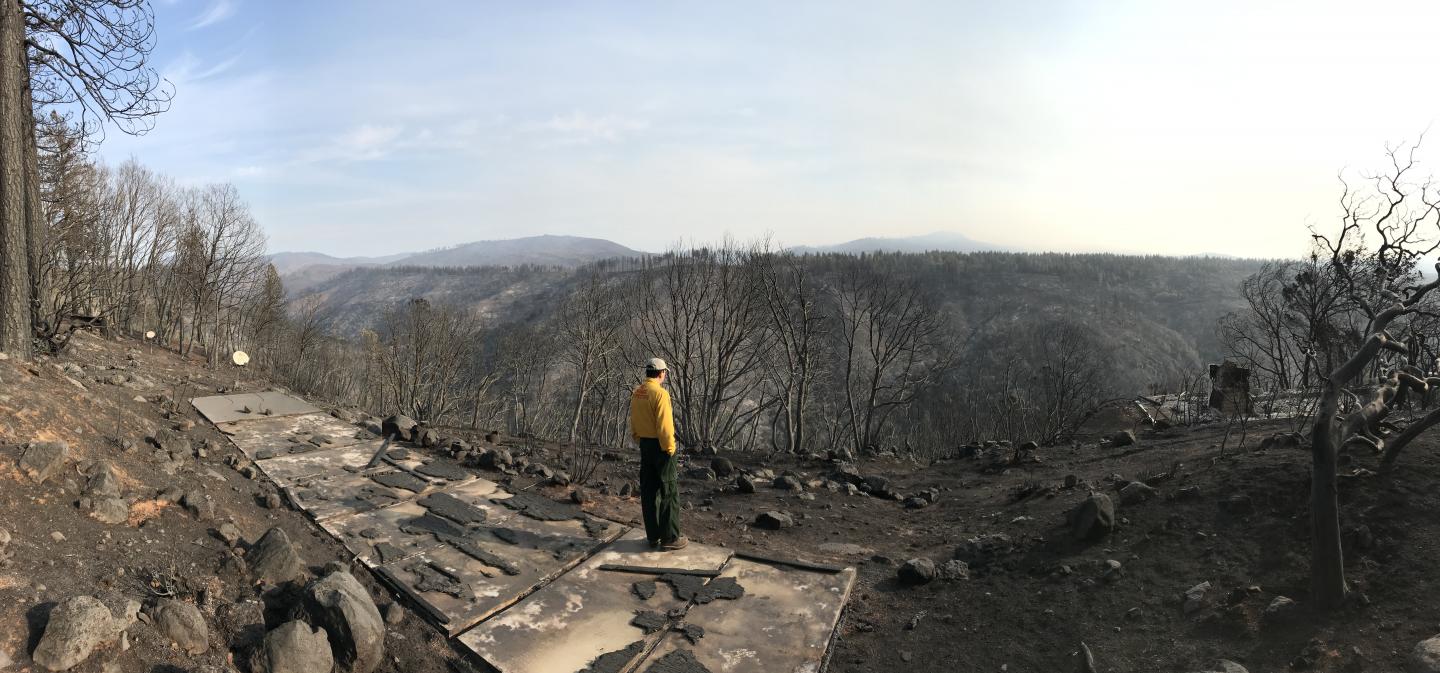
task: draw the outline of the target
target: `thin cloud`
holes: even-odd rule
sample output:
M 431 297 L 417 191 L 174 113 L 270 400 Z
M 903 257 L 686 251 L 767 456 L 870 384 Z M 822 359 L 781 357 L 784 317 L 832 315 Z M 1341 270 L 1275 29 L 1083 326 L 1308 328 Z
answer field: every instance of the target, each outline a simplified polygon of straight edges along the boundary
M 233 0 L 216 0 L 207 10 L 197 17 L 187 26 L 186 30 L 198 30 L 222 22 L 235 14 L 236 4 Z

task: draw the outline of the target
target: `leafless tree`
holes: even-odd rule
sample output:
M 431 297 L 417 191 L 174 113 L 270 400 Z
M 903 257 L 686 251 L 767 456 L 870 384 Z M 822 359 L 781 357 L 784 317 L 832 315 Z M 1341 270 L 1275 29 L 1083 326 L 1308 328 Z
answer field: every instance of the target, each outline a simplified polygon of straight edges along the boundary
M 621 348 L 620 338 L 626 326 L 621 297 L 616 288 L 611 286 L 597 273 L 592 273 L 582 281 L 580 287 L 562 302 L 557 317 L 560 359 L 570 366 L 574 393 L 573 407 L 568 432 L 568 442 L 575 442 L 580 430 L 582 416 L 592 392 L 606 384 L 611 378 L 620 376 L 621 372 L 615 367 Z
M 809 438 L 806 431 L 807 417 L 812 389 L 819 372 L 816 360 L 822 356 L 828 325 L 823 303 L 823 290 L 804 259 L 788 254 L 765 254 L 757 267 L 762 275 L 764 305 L 769 317 L 769 329 L 778 346 L 773 351 L 777 365 L 767 367 L 766 372 L 777 392 L 779 403 L 776 410 L 777 425 L 784 430 L 783 450 L 793 453 L 803 451 Z

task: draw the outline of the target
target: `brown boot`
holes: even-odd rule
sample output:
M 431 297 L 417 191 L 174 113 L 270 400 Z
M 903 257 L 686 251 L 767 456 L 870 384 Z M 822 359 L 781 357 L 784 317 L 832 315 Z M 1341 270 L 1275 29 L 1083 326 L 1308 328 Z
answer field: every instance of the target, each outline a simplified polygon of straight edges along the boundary
M 681 536 L 669 541 L 665 541 L 661 543 L 660 548 L 661 551 L 673 551 L 685 548 L 688 544 L 688 538 Z

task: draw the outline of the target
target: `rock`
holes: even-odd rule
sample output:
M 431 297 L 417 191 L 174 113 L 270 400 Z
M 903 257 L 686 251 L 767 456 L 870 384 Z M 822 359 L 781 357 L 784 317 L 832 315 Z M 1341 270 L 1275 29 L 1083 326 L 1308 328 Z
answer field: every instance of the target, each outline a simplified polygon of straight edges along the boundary
M 91 517 L 105 524 L 114 525 L 126 523 L 129 518 L 129 505 L 122 499 L 115 496 L 94 501 L 92 505 Z
M 383 616 L 385 623 L 393 626 L 401 624 L 403 622 L 406 612 L 405 608 L 397 602 L 392 601 L 385 607 Z
M 185 437 L 171 428 L 161 428 L 152 434 L 149 439 L 156 447 L 165 451 L 174 457 L 189 456 L 193 451 L 190 441 Z
M 782 475 L 774 479 L 772 485 L 778 489 L 790 491 L 803 491 L 804 487 L 798 478 L 788 475 Z
M 234 547 L 241 539 L 242 533 L 234 523 L 226 522 L 220 525 L 216 532 L 217 536 L 229 546 Z
M 717 457 L 711 460 L 710 468 L 716 477 L 723 479 L 732 476 L 735 472 L 735 468 L 733 464 L 729 459 L 721 457 Z
M 557 470 L 550 476 L 550 484 L 558 486 L 568 486 L 571 482 L 571 477 L 564 471 Z
M 1264 611 L 1262 617 L 1265 621 L 1273 623 L 1279 623 L 1292 616 L 1299 605 L 1293 600 L 1284 596 L 1277 596 L 1271 602 Z
M 1072 539 L 1079 541 L 1099 539 L 1114 530 L 1116 519 L 1114 504 L 1108 495 L 1093 492 L 1069 513 L 1068 517 Z
M 191 491 L 185 493 L 181 500 L 181 505 L 195 517 L 199 522 L 212 521 L 215 517 L 215 507 L 214 503 L 202 494 L 196 491 Z
M 1067 489 L 1073 488 L 1077 486 L 1079 482 L 1079 478 L 1073 474 L 1067 474 L 1064 479 L 1064 487 Z
M 1196 673 L 1248 673 L 1247 669 L 1239 664 L 1229 660 L 1218 660 L 1213 669 Z
M 916 558 L 908 560 L 897 569 L 897 579 L 901 584 L 914 586 L 928 583 L 934 580 L 938 574 L 933 562 L 927 558 Z
M 113 642 L 123 628 L 112 615 L 111 611 L 99 600 L 90 596 L 77 596 L 62 601 L 51 611 L 46 629 L 32 655 L 32 660 L 43 668 L 53 671 L 65 671 L 85 661 L 97 647 Z
M 619 488 L 618 495 L 621 497 L 631 497 L 637 494 L 637 490 L 632 482 L 626 482 Z
M 965 580 L 970 580 L 970 575 L 969 566 L 963 561 L 952 559 L 941 565 L 937 572 L 939 578 L 950 581 Z
M 496 470 L 502 470 L 511 467 L 515 461 L 507 449 L 499 448 L 487 448 L 481 452 L 477 461 L 478 466 L 482 468 Z
M 1129 430 L 1123 430 L 1113 434 L 1110 438 L 1113 447 L 1124 447 L 1136 444 L 1136 437 L 1133 431 Z
M 754 524 L 757 528 L 772 530 L 778 530 L 790 527 L 794 525 L 793 518 L 788 514 L 782 512 L 772 511 L 767 511 L 759 514 L 756 518 Z
M 315 624 L 325 629 L 329 635 L 337 671 L 348 673 L 369 673 L 381 664 L 384 652 L 385 626 L 380 614 L 373 600 L 360 583 L 348 571 L 336 570 L 307 587 L 304 604 L 305 610 Z
M 162 599 L 151 613 L 151 620 L 157 630 L 179 646 L 181 650 L 193 655 L 203 652 L 208 648 L 208 627 L 201 612 L 193 605 L 187 602 L 166 599 Z
M 90 477 L 86 487 L 86 494 L 93 498 L 97 499 L 120 496 L 122 492 L 117 470 L 113 464 L 108 461 L 99 461 L 90 471 Z
M 1194 586 L 1185 592 L 1183 599 L 1183 609 L 1186 616 L 1203 609 L 1206 596 L 1212 585 L 1207 581 Z
M 279 509 L 283 507 L 283 501 L 277 493 L 269 492 L 264 496 L 264 504 L 267 509 Z
M 931 504 L 929 500 L 925 498 L 917 496 L 913 496 L 904 500 L 903 505 L 906 509 L 921 509 Z
M 436 430 L 426 427 L 422 427 L 415 432 L 415 442 L 423 447 L 434 447 L 440 442 L 439 434 Z
M 251 667 L 252 673 L 327 673 L 332 670 L 334 663 L 327 632 L 322 628 L 312 629 L 307 623 L 298 620 L 288 622 L 266 634 L 261 645 L 252 658 Z
M 305 565 L 294 549 L 286 533 L 278 528 L 271 528 L 260 538 L 250 550 L 246 558 L 252 572 L 256 578 L 272 584 L 282 584 L 286 582 L 303 580 L 306 574 Z
M 741 475 L 736 478 L 735 484 L 738 492 L 744 494 L 752 494 L 756 492 L 757 486 L 754 479 L 745 475 Z
M 882 497 L 891 492 L 890 480 L 885 477 L 877 475 L 872 475 L 865 478 L 861 487 L 865 492 Z
M 970 538 L 964 541 L 959 545 L 954 553 L 954 558 L 966 562 L 972 567 L 983 566 L 1000 556 L 1006 555 L 1014 551 L 1014 544 L 1009 535 L 1004 533 L 991 533 Z
M 865 480 L 858 469 L 854 465 L 848 464 L 841 464 L 829 475 L 830 479 L 838 482 L 854 484 L 858 486 L 864 484 Z
M 68 444 L 62 441 L 52 442 L 34 442 L 27 445 L 22 454 L 18 465 L 30 478 L 42 483 L 61 470 L 68 455 L 69 449 Z
M 381 424 L 381 435 L 388 438 L 393 434 L 398 441 L 410 441 L 414 439 L 418 423 L 407 416 L 397 414 L 386 418 Z
M 717 473 L 709 467 L 701 467 L 689 468 L 684 475 L 685 478 L 699 481 L 714 481 L 717 477 Z
M 1158 494 L 1156 489 L 1140 481 L 1132 481 L 1121 489 L 1119 493 L 1121 504 L 1130 505 L 1138 504 L 1146 501 Z
M 590 501 L 588 492 L 582 487 L 577 486 L 571 491 L 570 496 L 571 501 L 576 504 L 584 504 Z

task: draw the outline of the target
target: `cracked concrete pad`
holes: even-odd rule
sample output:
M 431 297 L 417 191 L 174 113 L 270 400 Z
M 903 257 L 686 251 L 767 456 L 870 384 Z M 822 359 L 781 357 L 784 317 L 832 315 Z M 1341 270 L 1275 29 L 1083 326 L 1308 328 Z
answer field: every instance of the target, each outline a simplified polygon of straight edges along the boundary
M 494 525 L 488 523 L 474 528 L 469 540 L 487 553 L 511 563 L 511 571 L 488 564 L 448 544 L 431 549 L 404 560 L 385 563 L 377 571 L 413 599 L 430 606 L 434 615 L 449 635 L 454 635 L 499 612 L 539 587 L 547 584 L 592 554 L 595 548 L 612 540 L 622 532 L 622 527 L 612 526 L 614 533 L 604 540 L 594 540 L 585 535 L 582 521 L 542 522 L 512 515 L 505 528 L 548 537 L 583 540 L 584 544 L 567 548 L 558 554 L 553 551 L 503 543 L 487 531 Z M 417 561 L 424 561 L 443 572 L 457 578 L 467 591 L 459 596 L 436 590 L 422 590 L 416 586 L 424 581 L 427 573 L 415 571 Z
M 300 399 L 287 394 L 273 391 L 254 393 L 244 393 L 196 398 L 192 400 L 192 405 L 211 422 L 217 424 L 238 421 L 271 418 L 278 416 L 287 416 L 320 413 L 320 409 Z
M 264 473 L 280 486 L 289 486 L 309 477 L 344 472 L 346 468 L 361 469 L 366 465 L 380 444 L 379 440 L 338 448 L 317 450 L 306 453 L 291 454 L 255 461 Z
M 737 600 L 723 600 L 691 607 L 684 621 L 704 627 L 705 637 L 693 645 L 680 633 L 669 633 L 637 669 L 642 671 L 676 650 L 692 650 L 696 661 L 714 673 L 812 673 L 821 669 L 839 617 L 855 581 L 855 570 L 849 567 L 838 573 L 824 573 L 736 558 L 730 561 L 721 576 L 733 578 L 745 588 L 745 595 Z
M 663 631 L 649 634 L 630 623 L 639 608 L 663 614 L 686 605 L 666 590 L 644 602 L 632 592 L 632 585 L 648 575 L 600 570 L 601 565 L 612 564 L 718 571 L 732 555 L 728 549 L 693 543 L 683 550 L 666 554 L 650 550 L 642 530 L 631 530 L 574 569 L 459 637 L 461 643 L 501 673 L 575 673 L 597 658 L 608 653 L 620 653 L 635 641 L 643 641 L 647 648 L 663 638 Z M 626 664 L 635 661 L 643 650 L 630 651 Z
M 425 514 L 427 509 L 412 501 L 408 501 L 391 506 L 345 516 L 332 517 L 319 522 L 324 529 L 344 544 L 346 548 L 367 566 L 372 568 L 386 562 L 409 557 L 445 544 L 432 535 L 407 533 L 401 530 L 402 525 Z M 382 560 L 376 550 L 377 545 L 389 544 L 399 551 L 400 556 Z
M 414 499 L 415 494 L 405 490 L 386 487 L 376 483 L 363 474 L 343 472 L 306 479 L 286 488 L 293 502 L 317 521 L 322 521 L 338 516 L 370 511 Z
M 251 459 L 266 459 L 298 453 L 339 448 L 376 440 L 367 431 L 324 414 L 316 414 L 285 416 L 216 424 L 217 428 Z

